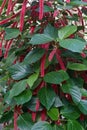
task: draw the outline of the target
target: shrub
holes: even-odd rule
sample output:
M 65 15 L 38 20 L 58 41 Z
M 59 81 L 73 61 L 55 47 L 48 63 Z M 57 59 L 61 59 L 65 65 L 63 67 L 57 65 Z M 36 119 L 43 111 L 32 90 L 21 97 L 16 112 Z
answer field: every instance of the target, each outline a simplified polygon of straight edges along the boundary
M 24 0 L 7 0 L 1 0 L 0 3 L 1 6 L 0 11 L 0 55 L 1 59 L 0 64 L 0 123 L 4 124 L 3 130 L 44 130 L 87 130 L 87 92 L 86 88 L 87 84 L 87 49 L 86 34 L 87 6 L 87 0 L 66 0 L 65 2 L 62 0 L 39 0 L 34 1 Z

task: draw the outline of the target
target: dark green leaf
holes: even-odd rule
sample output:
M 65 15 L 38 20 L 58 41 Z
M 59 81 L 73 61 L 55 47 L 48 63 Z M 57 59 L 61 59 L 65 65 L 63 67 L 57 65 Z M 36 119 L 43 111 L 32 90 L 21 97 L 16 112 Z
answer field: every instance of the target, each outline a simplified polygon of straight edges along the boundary
M 5 112 L 2 116 L 1 118 L 0 116 L 0 123 L 2 123 L 9 122 L 13 117 L 13 112 L 11 111 L 7 112 Z
M 49 110 L 53 104 L 55 100 L 56 95 L 51 87 L 45 87 L 41 88 L 38 94 L 39 99 L 42 105 L 46 107 L 47 110 Z
M 69 77 L 67 73 L 65 71 L 61 70 L 60 71 L 56 71 L 55 73 L 55 71 L 47 73 L 44 78 L 44 81 L 49 83 L 58 84 L 59 84 L 64 81 L 68 79 L 69 79 Z
M 67 130 L 84 130 L 84 129 L 80 124 L 80 123 L 75 120 L 69 120 L 67 124 Z
M 55 40 L 58 36 L 58 29 L 57 29 L 51 25 L 49 23 L 48 26 L 45 28 L 44 33 L 46 35 L 53 38 Z
M 28 109 L 34 112 L 36 112 L 36 105 L 38 98 L 36 97 L 32 97 L 32 99 L 27 103 L 25 105 Z M 41 104 L 38 111 L 42 111 L 43 110 L 43 106 L 42 108 Z
M 81 53 L 85 47 L 86 46 L 86 42 L 80 41 L 82 40 L 74 39 L 64 39 L 66 40 L 61 40 L 59 43 L 60 46 L 69 50 L 73 52 L 76 52 Z
M 57 96 L 56 95 L 55 101 L 53 105 L 55 107 L 59 107 L 63 106 L 63 104 L 59 97 Z
M 83 114 L 87 115 L 87 100 L 81 100 L 79 104 L 78 105 L 78 106 L 80 110 Z
M 62 126 L 56 125 L 54 125 L 53 128 L 53 130 L 65 130 Z
M 28 89 L 27 91 L 27 89 L 19 95 L 15 97 L 14 96 L 14 100 L 15 100 L 17 105 L 23 104 L 27 102 L 31 99 L 32 95 L 32 92 Z
M 73 119 L 74 120 L 79 118 L 80 117 L 80 113 L 79 113 L 78 109 L 70 104 L 71 105 L 66 106 L 65 105 L 61 111 L 61 114 L 65 117 L 69 119 Z
M 87 4 L 87 2 L 79 1 L 74 1 L 70 2 L 70 5 L 77 6 L 84 6 L 82 5 L 86 6 Z
M 69 25 L 68 25 L 64 27 L 58 31 L 58 35 L 60 40 L 64 39 L 68 37 L 75 32 L 76 32 L 77 28 L 77 26 Z
M 21 130 L 31 130 L 31 128 L 33 125 L 32 119 L 30 115 L 28 114 L 30 113 L 26 113 L 21 115 L 18 117 L 17 125 L 18 123 L 18 128 Z
M 74 102 L 74 103 L 79 104 L 79 103 L 81 99 L 82 94 L 81 93 L 80 88 L 79 88 L 76 86 L 72 87 L 71 87 L 69 91 L 71 91 L 68 93 L 70 93 Z
M 15 83 L 10 91 L 10 92 L 9 96 L 12 97 L 17 96 L 18 95 L 26 89 L 27 84 L 26 80 L 21 80 L 23 81 L 20 81 L 16 83 Z
M 20 29 L 9 28 L 5 28 L 5 40 L 8 40 L 13 39 L 17 37 L 21 34 L 19 30 Z
M 79 71 L 83 71 L 87 70 L 87 65 L 79 63 L 71 63 L 69 62 L 67 66 L 67 68 L 72 70 Z
M 50 42 L 54 40 L 53 38 L 44 34 L 35 34 L 31 39 L 29 43 L 30 44 L 34 45 L 43 44 Z
M 24 60 L 24 62 L 30 64 L 34 63 L 40 59 L 42 59 L 40 58 L 44 55 L 45 51 L 45 50 L 40 48 L 36 48 L 32 50 L 26 55 L 26 56 Z
M 15 80 L 19 80 L 24 78 L 30 74 L 34 72 L 33 71 L 31 67 L 31 66 L 19 63 L 18 63 L 14 65 L 9 68 L 9 70 L 11 77 Z
M 58 108 L 51 108 L 48 112 L 47 110 L 47 115 L 54 121 L 58 120 L 59 116 L 59 113 Z
M 39 121 L 41 122 L 37 122 L 36 125 L 35 123 L 31 130 L 52 130 L 52 128 L 50 124 L 48 122 L 44 121 Z

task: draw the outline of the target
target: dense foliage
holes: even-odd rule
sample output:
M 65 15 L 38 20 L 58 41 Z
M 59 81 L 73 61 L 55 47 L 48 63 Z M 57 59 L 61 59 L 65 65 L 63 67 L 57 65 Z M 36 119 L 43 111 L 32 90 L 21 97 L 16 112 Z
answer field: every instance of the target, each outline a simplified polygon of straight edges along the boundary
M 35 0 L 31 2 L 31 0 L 0 0 L 0 121 L 4 126 L 3 130 L 66 130 L 87 130 L 87 67 L 87 44 L 86 37 L 87 5 L 87 0 L 65 0 L 67 1 L 59 0 Z

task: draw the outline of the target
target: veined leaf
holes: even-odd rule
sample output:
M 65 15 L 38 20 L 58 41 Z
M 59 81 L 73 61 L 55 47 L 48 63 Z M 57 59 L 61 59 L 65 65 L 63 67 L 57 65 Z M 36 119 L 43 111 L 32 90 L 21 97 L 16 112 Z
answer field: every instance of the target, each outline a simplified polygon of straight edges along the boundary
M 19 30 L 20 29 L 9 28 L 5 28 L 5 40 L 8 40 L 13 39 L 19 36 L 21 33 Z
M 48 122 L 44 121 L 40 121 L 40 122 L 35 123 L 31 130 L 53 130 L 51 126 Z
M 72 70 L 79 71 L 86 71 L 87 70 L 87 66 L 85 64 L 77 63 L 71 63 L 69 62 L 67 66 L 67 68 Z
M 50 87 L 45 87 L 41 88 L 38 94 L 39 99 L 42 105 L 46 107 L 48 111 L 50 109 L 53 104 L 55 100 L 56 95 L 52 88 Z
M 68 25 L 64 27 L 61 27 L 63 28 L 58 31 L 58 35 L 60 40 L 64 39 L 68 37 L 75 32 L 76 32 L 77 28 L 77 26 L 73 25 Z
M 48 83 L 59 84 L 64 81 L 68 79 L 69 79 L 69 77 L 67 73 L 68 72 L 62 71 L 64 70 L 61 70 L 57 71 L 55 73 L 55 71 L 47 73 L 44 77 L 44 81 Z
M 30 44 L 34 45 L 43 44 L 53 41 L 55 40 L 51 37 L 49 36 L 48 36 L 45 34 L 35 34 L 31 39 L 29 43 Z
M 76 52 L 81 53 L 85 47 L 86 46 L 86 42 L 80 41 L 82 40 L 74 39 L 64 39 L 66 40 L 61 40 L 59 43 L 60 46 L 69 50 L 73 52 Z

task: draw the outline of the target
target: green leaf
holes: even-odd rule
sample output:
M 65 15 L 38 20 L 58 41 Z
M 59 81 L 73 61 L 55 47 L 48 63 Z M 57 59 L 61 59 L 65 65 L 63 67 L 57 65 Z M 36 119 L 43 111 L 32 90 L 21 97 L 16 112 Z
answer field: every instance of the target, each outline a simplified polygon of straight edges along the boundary
M 86 43 L 80 40 L 76 39 L 64 39 L 66 40 L 61 40 L 59 43 L 60 46 L 69 50 L 73 52 L 76 52 L 81 53 L 85 47 L 86 45 Z
M 70 104 L 71 105 L 65 106 L 63 107 L 60 113 L 61 114 L 68 119 L 72 119 L 73 120 L 78 119 L 80 116 L 80 114 L 77 108 L 74 106 Z
M 9 70 L 11 77 L 15 80 L 19 80 L 24 78 L 30 74 L 34 72 L 33 71 L 31 67 L 31 66 L 19 63 L 18 63 L 14 65 L 12 65 L 9 69 Z
M 59 97 L 57 96 L 56 95 L 55 101 L 53 105 L 55 107 L 59 107 L 63 106 L 63 104 Z
M 87 2 L 81 1 L 74 1 L 70 2 L 70 5 L 77 6 L 86 6 L 87 4 Z
M 49 23 L 48 26 L 45 28 L 44 33 L 46 35 L 53 38 L 55 40 L 58 36 L 58 29 L 57 29 L 51 25 Z
M 56 95 L 51 87 L 45 87 L 41 88 L 38 94 L 39 99 L 42 105 L 46 107 L 47 110 L 49 110 L 53 104 L 55 100 Z
M 26 89 L 27 84 L 26 80 L 21 80 L 23 81 L 20 81 L 16 83 L 15 83 L 10 91 L 10 92 L 9 96 L 12 97 L 17 96 L 18 95 Z
M 53 128 L 53 130 L 65 130 L 62 126 L 56 125 L 54 125 Z
M 83 71 L 87 70 L 87 65 L 79 63 L 71 63 L 69 62 L 67 66 L 68 69 L 78 71 Z
M 44 5 L 44 12 L 50 12 L 54 10 L 50 7 L 46 5 Z
M 30 64 L 34 63 L 41 59 L 42 55 L 43 56 L 45 52 L 45 50 L 41 48 L 36 48 L 32 50 L 26 55 L 25 59 L 24 57 L 24 62 Z
M 0 116 L 0 123 L 2 123 L 9 122 L 13 117 L 13 112 L 11 111 L 7 112 L 5 112 L 2 116 L 1 118 Z
M 82 96 L 86 96 L 87 98 L 87 90 L 83 88 L 80 90 L 82 94 Z
M 17 37 L 21 34 L 19 30 L 20 29 L 9 28 L 5 28 L 5 40 L 8 40 L 13 39 Z
M 36 110 L 36 105 L 38 98 L 36 97 L 32 97 L 32 99 L 27 103 L 25 105 L 28 109 L 34 112 L 38 112 Z M 42 108 L 41 104 L 38 111 L 42 111 L 43 110 L 43 106 Z
M 39 72 L 32 74 L 27 80 L 27 82 L 30 88 L 32 88 L 32 87 L 37 79 L 39 75 Z
M 64 81 L 68 79 L 69 79 L 69 78 L 68 74 L 64 71 L 62 70 L 57 71 L 55 73 L 55 71 L 47 73 L 44 77 L 44 81 L 49 83 L 58 84 L 59 84 Z
M 70 25 L 66 25 L 68 26 L 62 27 L 63 28 L 58 31 L 58 35 L 60 40 L 64 39 L 68 37 L 72 34 L 77 31 L 77 26 Z
M 21 115 L 18 117 L 17 125 L 18 123 L 18 128 L 21 130 L 31 130 L 31 129 L 33 125 L 32 119 L 30 115 L 28 114 L 30 113 L 26 113 Z
M 27 89 L 24 91 L 19 95 L 15 97 L 14 96 L 14 100 L 15 100 L 17 105 L 20 105 L 21 103 L 21 105 L 31 100 L 32 96 L 32 92 L 28 89 L 27 91 Z
M 82 95 L 80 90 L 81 89 L 76 86 L 73 87 L 71 87 L 69 91 L 69 92 L 71 95 L 74 102 L 74 103 L 78 105 L 81 100 L 81 97 Z
M 47 110 L 47 115 L 54 121 L 58 120 L 59 116 L 59 113 L 58 108 L 51 108 L 48 112 Z
M 52 128 L 50 124 L 48 122 L 44 121 L 40 121 L 40 122 L 35 123 L 31 130 L 52 130 Z
M 31 39 L 29 43 L 30 44 L 34 45 L 43 44 L 50 42 L 54 40 L 53 38 L 44 34 L 35 34 Z
M 81 100 L 79 104 L 78 105 L 78 106 L 80 110 L 83 114 L 87 115 L 87 100 Z
M 69 120 L 67 124 L 67 130 L 84 130 L 84 129 L 80 124 L 80 123 L 75 120 Z

